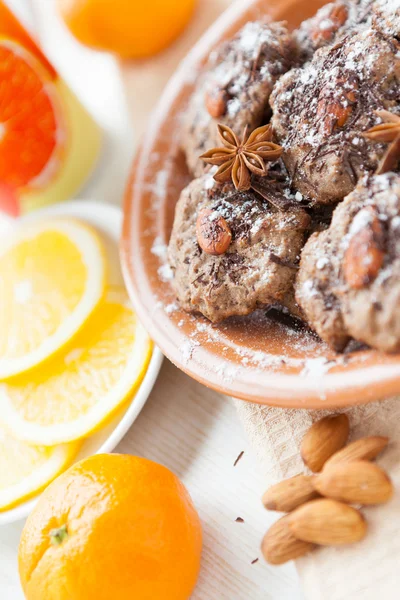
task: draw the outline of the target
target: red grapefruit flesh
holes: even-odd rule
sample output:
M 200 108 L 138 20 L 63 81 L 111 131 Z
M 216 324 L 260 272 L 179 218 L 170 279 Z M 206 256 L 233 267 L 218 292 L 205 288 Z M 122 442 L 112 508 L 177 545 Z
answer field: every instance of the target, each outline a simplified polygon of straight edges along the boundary
M 55 152 L 58 148 L 57 134 L 59 127 L 55 111 L 54 101 L 50 95 L 53 85 L 45 70 L 41 68 L 36 58 L 21 46 L 13 42 L 0 41 L 0 183 L 14 190 L 32 184 L 40 187 L 53 175 L 56 165 Z

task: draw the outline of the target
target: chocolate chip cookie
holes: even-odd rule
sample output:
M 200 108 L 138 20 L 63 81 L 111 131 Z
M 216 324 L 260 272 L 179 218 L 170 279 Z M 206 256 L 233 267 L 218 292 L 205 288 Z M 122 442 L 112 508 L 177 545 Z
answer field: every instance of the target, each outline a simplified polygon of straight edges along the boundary
M 372 3 L 372 21 L 375 27 L 380 30 L 386 35 L 395 37 L 399 40 L 400 32 L 400 0 L 374 0 Z
M 183 191 L 176 207 L 175 219 L 169 246 L 169 260 L 174 276 L 173 285 L 180 304 L 187 311 L 201 313 L 215 323 L 234 315 L 247 315 L 256 309 L 267 305 L 285 302 L 293 285 L 300 253 L 310 218 L 298 203 L 282 180 L 282 174 L 273 168 L 261 184 L 267 186 L 269 201 L 253 190 L 239 192 L 230 184 L 221 185 L 216 183 L 210 173 L 192 181 Z
M 338 350 L 342 350 L 350 336 L 382 351 L 391 352 L 400 351 L 400 175 L 394 172 L 380 175 L 365 177 L 335 211 L 330 228 L 322 233 L 313 235 L 304 248 L 296 284 L 296 297 L 309 322 L 322 338 Z
M 204 152 L 218 144 L 217 124 L 221 123 L 233 128 L 240 136 L 246 127 L 251 131 L 266 121 L 270 112 L 268 100 L 274 84 L 280 76 L 291 68 L 297 62 L 297 47 L 293 37 L 288 31 L 284 23 L 248 22 L 233 39 L 224 43 L 212 53 L 203 73 L 200 77 L 184 118 L 182 144 L 190 171 L 196 176 L 201 175 L 208 168 L 199 158 Z
M 367 28 L 360 32 L 346 37 L 332 46 L 319 49 L 315 54 L 312 61 L 302 68 L 293 69 L 279 80 L 274 88 L 270 101 L 273 111 L 272 125 L 279 142 L 284 148 L 283 159 L 293 180 L 293 184 L 303 194 L 310 196 L 316 204 L 326 204 L 338 202 L 353 190 L 359 178 L 365 174 L 375 171 L 385 151 L 385 145 L 373 143 L 362 134 L 380 121 L 375 111 L 384 109 L 398 111 L 400 92 L 400 42 L 394 37 L 387 37 L 381 32 L 371 28 Z

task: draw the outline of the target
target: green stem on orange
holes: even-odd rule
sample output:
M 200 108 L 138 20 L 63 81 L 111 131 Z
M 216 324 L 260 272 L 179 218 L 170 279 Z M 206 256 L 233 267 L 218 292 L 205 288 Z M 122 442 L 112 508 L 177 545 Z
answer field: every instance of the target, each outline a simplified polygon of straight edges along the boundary
M 69 536 L 68 534 L 67 525 L 65 524 L 59 528 L 53 529 L 49 532 L 51 542 L 52 544 L 57 546 L 62 544 L 63 542 L 67 540 Z

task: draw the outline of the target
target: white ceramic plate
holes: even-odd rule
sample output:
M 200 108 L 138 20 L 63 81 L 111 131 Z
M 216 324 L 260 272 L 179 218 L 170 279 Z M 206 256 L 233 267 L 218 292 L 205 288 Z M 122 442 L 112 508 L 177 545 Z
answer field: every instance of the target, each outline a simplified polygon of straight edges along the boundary
M 109 281 L 115 285 L 123 285 L 123 280 L 120 268 L 118 247 L 122 222 L 122 213 L 120 209 L 114 206 L 89 201 L 77 200 L 47 207 L 22 218 L 24 222 L 38 219 L 46 215 L 75 217 L 95 227 L 100 234 L 105 244 L 110 265 Z M 111 452 L 121 440 L 137 417 L 145 403 L 157 378 L 163 359 L 161 351 L 155 346 L 147 372 L 137 392 L 131 402 L 105 427 L 85 440 L 75 462 L 85 457 L 98 453 Z M 37 501 L 37 496 L 8 511 L 0 512 L 0 525 L 9 523 L 25 518 L 31 511 Z

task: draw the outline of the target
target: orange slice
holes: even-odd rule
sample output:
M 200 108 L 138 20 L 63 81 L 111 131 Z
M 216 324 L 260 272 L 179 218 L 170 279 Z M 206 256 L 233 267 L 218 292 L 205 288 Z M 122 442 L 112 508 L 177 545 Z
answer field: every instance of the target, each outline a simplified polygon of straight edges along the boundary
M 111 286 L 108 290 L 107 295 L 69 345 L 32 371 L 0 385 L 0 419 L 17 438 L 31 444 L 51 446 L 87 437 L 108 421 L 128 398 L 132 398 L 144 378 L 151 357 L 153 344 L 131 308 L 124 288 Z
M 33 55 L 19 44 L 0 38 L 0 181 L 9 191 L 24 187 L 44 187 L 52 178 L 59 168 L 63 142 L 63 138 L 55 88 L 50 75 Z

